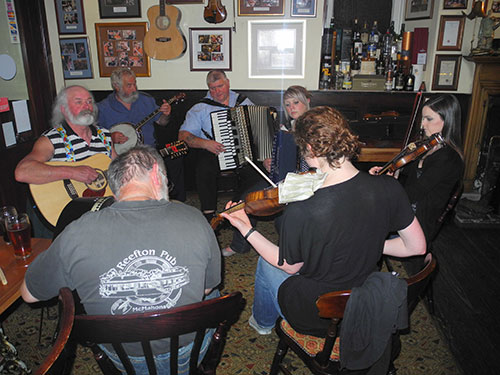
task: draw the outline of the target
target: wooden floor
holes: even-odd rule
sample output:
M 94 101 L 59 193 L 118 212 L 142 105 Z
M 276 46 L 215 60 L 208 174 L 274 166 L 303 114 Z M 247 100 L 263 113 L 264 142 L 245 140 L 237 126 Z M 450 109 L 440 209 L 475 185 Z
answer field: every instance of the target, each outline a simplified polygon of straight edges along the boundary
M 500 374 L 500 363 L 498 355 L 500 351 L 500 315 L 500 278 L 500 229 L 475 229 L 458 227 L 454 222 L 447 222 L 433 244 L 433 252 L 437 259 L 439 268 L 433 284 L 435 309 L 435 317 L 449 343 L 451 350 L 462 369 L 464 375 L 479 375 Z

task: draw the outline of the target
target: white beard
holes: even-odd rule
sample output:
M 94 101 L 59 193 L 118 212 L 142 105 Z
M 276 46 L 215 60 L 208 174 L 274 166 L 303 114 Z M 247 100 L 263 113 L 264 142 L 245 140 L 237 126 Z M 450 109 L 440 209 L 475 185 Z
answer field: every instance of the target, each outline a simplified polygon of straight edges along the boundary
M 96 120 L 96 115 L 95 111 L 85 110 L 83 110 L 75 116 L 69 111 L 67 111 L 68 117 L 70 122 L 73 124 L 81 126 L 89 126 L 93 124 Z

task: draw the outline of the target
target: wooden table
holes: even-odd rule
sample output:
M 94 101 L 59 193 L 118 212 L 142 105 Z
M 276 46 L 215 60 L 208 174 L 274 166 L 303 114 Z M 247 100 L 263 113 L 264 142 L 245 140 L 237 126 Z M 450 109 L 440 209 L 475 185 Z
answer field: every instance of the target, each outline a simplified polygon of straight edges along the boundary
M 32 247 L 32 255 L 25 260 L 18 260 L 14 257 L 14 253 L 12 245 L 7 245 L 0 237 L 0 265 L 6 277 L 8 284 L 3 286 L 0 282 L 0 315 L 8 308 L 21 296 L 20 291 L 20 287 L 23 281 L 27 266 L 33 261 L 36 256 L 49 247 L 51 243 L 50 239 L 33 238 L 31 241 Z

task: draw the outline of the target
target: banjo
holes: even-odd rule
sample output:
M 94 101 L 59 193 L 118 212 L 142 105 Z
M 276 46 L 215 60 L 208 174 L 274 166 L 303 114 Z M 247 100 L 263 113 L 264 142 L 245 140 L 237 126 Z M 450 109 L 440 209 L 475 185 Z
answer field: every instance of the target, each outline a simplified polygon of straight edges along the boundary
M 114 144 L 115 151 L 119 155 L 127 151 L 138 144 L 143 143 L 142 135 L 139 130 L 150 120 L 154 117 L 160 112 L 160 107 L 147 116 L 137 124 L 133 124 L 128 122 L 124 122 L 113 125 L 110 129 L 110 133 L 120 132 L 129 138 L 126 142 L 119 144 Z M 168 100 L 168 104 L 184 99 L 186 95 L 185 93 L 181 93 Z

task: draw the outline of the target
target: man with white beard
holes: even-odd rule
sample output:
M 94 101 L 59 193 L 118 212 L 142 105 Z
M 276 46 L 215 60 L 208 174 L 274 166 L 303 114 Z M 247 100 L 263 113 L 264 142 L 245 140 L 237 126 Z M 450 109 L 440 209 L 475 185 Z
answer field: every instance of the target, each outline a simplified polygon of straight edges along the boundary
M 98 103 L 99 111 L 98 124 L 104 128 L 109 129 L 114 125 L 125 122 L 131 123 L 135 125 L 158 108 L 154 98 L 146 93 L 138 91 L 135 73 L 128 68 L 118 68 L 113 71 L 110 78 L 113 91 L 108 97 Z M 153 122 L 156 122 L 160 126 L 166 126 L 168 122 L 171 108 L 167 101 L 163 99 L 163 103 L 159 108 L 161 112 L 149 120 L 141 129 L 142 136 L 145 144 L 155 146 L 154 129 Z M 111 134 L 114 144 L 120 144 L 126 142 L 129 138 L 120 132 L 114 132 Z
M 31 152 L 22 159 L 18 164 L 15 171 L 15 177 L 17 181 L 33 184 L 43 184 L 59 180 L 70 179 L 88 184 L 95 180 L 98 176 L 97 170 L 89 166 L 61 166 L 55 166 L 44 164 L 48 161 L 80 161 L 98 153 L 103 153 L 111 158 L 115 157 L 112 141 L 109 131 L 96 126 L 97 111 L 92 94 L 82 86 L 71 86 L 62 90 L 55 99 L 52 115 L 52 124 L 53 128 L 43 133 L 41 137 L 36 141 Z

